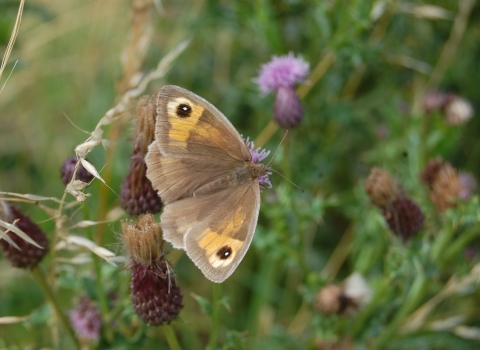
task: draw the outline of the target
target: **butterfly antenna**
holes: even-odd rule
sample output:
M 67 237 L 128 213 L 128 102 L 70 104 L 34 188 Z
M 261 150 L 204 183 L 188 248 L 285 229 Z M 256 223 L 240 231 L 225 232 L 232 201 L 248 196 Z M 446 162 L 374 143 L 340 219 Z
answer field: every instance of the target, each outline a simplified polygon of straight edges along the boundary
M 299 186 L 283 175 L 277 171 L 273 169 L 269 169 L 269 170 L 274 172 L 281 176 L 281 177 L 285 179 L 293 185 L 302 191 L 302 193 L 305 193 L 303 189 Z
M 272 156 L 272 157 L 268 163 L 267 166 L 270 165 L 270 164 L 274 158 L 278 151 L 281 145 L 285 139 L 288 134 L 288 130 L 287 129 L 281 141 L 277 147 L 273 155 Z

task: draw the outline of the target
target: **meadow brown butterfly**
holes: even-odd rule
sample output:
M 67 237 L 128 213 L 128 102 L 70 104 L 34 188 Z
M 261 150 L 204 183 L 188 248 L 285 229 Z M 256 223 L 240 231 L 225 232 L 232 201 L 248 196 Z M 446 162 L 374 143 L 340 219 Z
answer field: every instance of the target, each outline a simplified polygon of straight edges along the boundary
M 161 220 L 164 236 L 175 248 L 184 249 L 190 258 L 209 280 L 218 283 L 222 282 L 232 274 L 244 256 L 254 235 L 260 208 L 260 189 L 265 183 L 269 184 L 268 175 L 271 168 L 254 160 L 245 141 L 225 116 L 215 107 L 204 99 L 185 89 L 167 84 L 158 94 L 156 105 L 157 118 L 155 128 L 155 140 L 150 146 L 146 157 L 147 169 L 147 176 L 165 205 Z

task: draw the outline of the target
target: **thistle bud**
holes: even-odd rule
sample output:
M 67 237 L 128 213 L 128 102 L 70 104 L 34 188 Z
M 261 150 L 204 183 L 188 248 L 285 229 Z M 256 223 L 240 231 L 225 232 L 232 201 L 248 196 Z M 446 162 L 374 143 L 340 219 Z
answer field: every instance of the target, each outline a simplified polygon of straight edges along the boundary
M 132 271 L 131 292 L 132 304 L 138 316 L 146 323 L 152 326 L 167 324 L 177 318 L 182 308 L 182 294 L 173 275 L 172 269 L 163 252 L 164 243 L 160 225 L 155 222 L 152 215 L 145 215 L 140 218 L 138 225 L 132 222 L 122 222 L 123 235 L 122 239 L 130 259 L 129 267 Z
M 423 227 L 424 219 L 424 215 L 419 206 L 410 199 L 404 196 L 401 196 L 390 205 L 384 208 L 383 214 L 391 231 L 397 236 L 406 241 L 420 232 Z
M 66 185 L 70 183 L 72 179 L 75 169 L 78 160 L 76 156 L 68 157 L 62 164 L 61 169 L 61 176 L 62 182 Z M 74 179 L 87 183 L 93 180 L 94 176 L 87 171 L 80 162 Z
M 149 213 L 158 213 L 161 209 L 162 202 L 156 191 L 154 190 L 150 181 L 146 176 L 146 171 L 145 156 L 148 149 L 148 145 L 152 142 L 154 137 L 155 117 L 155 103 L 151 97 L 145 96 L 138 103 L 136 117 L 136 130 L 135 147 L 131 159 L 131 164 L 129 173 L 121 185 L 120 200 L 122 207 L 131 215 L 139 215 Z
M 32 268 L 36 267 L 48 252 L 48 240 L 45 234 L 38 225 L 33 222 L 26 216 L 14 207 L 10 206 L 4 202 L 1 202 L 0 219 L 9 223 L 13 223 L 16 221 L 15 225 L 41 247 L 38 247 L 26 241 L 13 232 L 8 232 L 7 235 L 19 248 L 13 246 L 4 239 L 0 239 L 0 245 L 2 246 L 5 258 L 10 261 L 13 266 L 20 268 Z

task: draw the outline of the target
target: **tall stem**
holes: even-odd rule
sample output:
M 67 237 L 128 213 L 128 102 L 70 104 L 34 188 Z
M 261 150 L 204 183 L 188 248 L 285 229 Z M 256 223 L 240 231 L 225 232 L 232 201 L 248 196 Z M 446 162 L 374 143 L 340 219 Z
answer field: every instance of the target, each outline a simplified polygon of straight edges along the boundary
M 80 349 L 79 343 L 77 338 L 69 322 L 63 313 L 58 303 L 58 299 L 54 295 L 48 284 L 45 279 L 43 274 L 38 267 L 32 268 L 32 273 L 35 278 L 41 287 L 48 301 L 53 307 L 58 318 L 69 335 L 74 343 L 77 349 Z
M 218 330 L 219 322 L 219 312 L 221 293 L 221 284 L 215 283 L 214 285 L 212 305 L 212 313 L 211 318 L 212 322 L 208 347 L 209 350 L 215 350 L 217 339 Z

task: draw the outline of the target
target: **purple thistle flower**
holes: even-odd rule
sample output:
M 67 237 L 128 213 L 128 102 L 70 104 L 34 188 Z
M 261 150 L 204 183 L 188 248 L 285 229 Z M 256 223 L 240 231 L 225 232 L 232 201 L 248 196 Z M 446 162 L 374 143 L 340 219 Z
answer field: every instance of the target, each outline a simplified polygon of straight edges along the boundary
M 274 55 L 270 62 L 263 65 L 260 71 L 258 78 L 255 79 L 261 91 L 265 95 L 282 87 L 291 87 L 295 84 L 303 81 L 308 73 L 309 69 L 309 64 L 300 57 L 296 58 L 292 52 L 287 55 L 278 57 Z
M 308 73 L 309 69 L 309 64 L 300 57 L 295 57 L 292 52 L 287 55 L 278 57 L 274 56 L 270 62 L 263 65 L 255 81 L 259 86 L 260 91 L 265 95 L 273 91 L 277 92 L 274 107 L 274 117 L 278 124 L 284 128 L 293 128 L 299 125 L 303 117 L 303 108 L 300 100 L 295 90 L 295 84 L 303 81 Z
M 70 321 L 74 330 L 77 334 L 79 338 L 89 341 L 98 341 L 100 337 L 100 333 L 102 325 L 102 320 L 99 311 L 97 307 L 89 297 L 82 297 L 77 305 L 69 314 Z
M 255 148 L 254 141 L 250 141 L 248 137 L 245 141 L 246 144 L 249 149 L 250 153 L 252 157 L 252 163 L 257 164 L 263 161 L 270 153 L 271 152 L 261 147 Z M 272 172 L 269 172 L 265 175 L 263 175 L 258 178 L 259 183 L 264 186 L 268 188 L 272 188 L 272 185 L 270 179 L 269 181 L 269 176 Z

